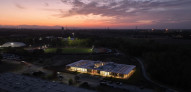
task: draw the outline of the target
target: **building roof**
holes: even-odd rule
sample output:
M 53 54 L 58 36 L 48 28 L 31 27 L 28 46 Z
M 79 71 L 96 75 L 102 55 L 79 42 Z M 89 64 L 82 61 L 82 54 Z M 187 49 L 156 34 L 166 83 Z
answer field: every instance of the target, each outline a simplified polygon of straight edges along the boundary
M 128 74 L 131 70 L 135 68 L 136 66 L 133 65 L 119 64 L 112 62 L 107 62 L 97 61 L 85 60 L 81 60 L 67 65 L 65 66 L 75 67 L 89 69 L 91 69 L 103 71 L 117 73 L 124 74 Z
M 4 43 L 1 47 L 22 47 L 26 46 L 26 44 L 21 42 L 6 42 L 8 43 Z

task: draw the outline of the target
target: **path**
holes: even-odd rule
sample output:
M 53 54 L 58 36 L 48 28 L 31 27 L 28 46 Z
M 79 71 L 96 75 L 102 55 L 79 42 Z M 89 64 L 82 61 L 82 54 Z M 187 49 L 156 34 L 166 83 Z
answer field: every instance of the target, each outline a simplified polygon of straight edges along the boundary
M 144 78 L 150 82 L 162 88 L 165 88 L 166 90 L 166 92 L 177 92 L 177 91 L 170 88 L 164 85 L 162 85 L 150 79 L 146 73 L 146 70 L 144 66 L 143 61 L 142 62 L 139 58 L 135 58 L 139 63 L 141 66 L 141 68 Z

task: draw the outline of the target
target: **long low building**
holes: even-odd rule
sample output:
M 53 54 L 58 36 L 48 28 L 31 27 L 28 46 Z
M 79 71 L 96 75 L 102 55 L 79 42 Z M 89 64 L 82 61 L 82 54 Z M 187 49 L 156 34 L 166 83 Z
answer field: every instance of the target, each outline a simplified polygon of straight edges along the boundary
M 95 75 L 98 75 L 106 77 L 112 77 L 117 78 L 128 79 L 135 71 L 136 66 L 133 65 L 119 64 L 112 62 L 107 62 L 97 61 L 85 60 L 82 60 L 66 65 L 66 68 L 70 71 L 76 71 L 82 73 L 87 73 Z

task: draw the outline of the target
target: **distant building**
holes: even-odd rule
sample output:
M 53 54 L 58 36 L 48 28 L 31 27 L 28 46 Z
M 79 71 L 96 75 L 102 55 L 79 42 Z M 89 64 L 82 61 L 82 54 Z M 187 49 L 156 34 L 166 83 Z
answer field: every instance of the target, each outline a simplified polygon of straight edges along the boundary
M 66 68 L 70 71 L 76 71 L 82 73 L 87 73 L 95 75 L 98 75 L 106 77 L 111 77 L 124 79 L 128 79 L 135 71 L 136 66 L 133 65 L 119 64 L 112 62 L 107 62 L 95 61 L 85 60 L 82 60 L 66 65 Z
M 22 47 L 26 46 L 26 44 L 21 42 L 6 42 L 8 43 L 4 43 L 4 44 L 0 46 L 3 47 Z
M 48 39 L 54 39 L 56 37 L 52 36 L 48 36 L 44 38 Z
M 75 38 L 67 37 L 69 38 L 65 38 L 63 39 L 68 41 L 71 40 L 75 40 Z
M 64 30 L 64 27 L 60 28 L 63 30 Z

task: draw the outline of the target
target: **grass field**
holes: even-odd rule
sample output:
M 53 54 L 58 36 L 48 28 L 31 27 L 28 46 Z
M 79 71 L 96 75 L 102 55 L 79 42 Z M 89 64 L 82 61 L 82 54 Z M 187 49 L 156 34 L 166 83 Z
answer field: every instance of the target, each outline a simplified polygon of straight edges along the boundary
M 43 51 L 46 53 L 56 53 L 57 52 L 57 48 L 48 48 Z
M 47 53 L 55 53 L 60 52 L 64 54 L 81 54 L 92 53 L 92 52 L 91 48 L 59 48 L 61 49 L 55 48 L 47 48 L 49 49 L 45 49 L 44 52 Z

